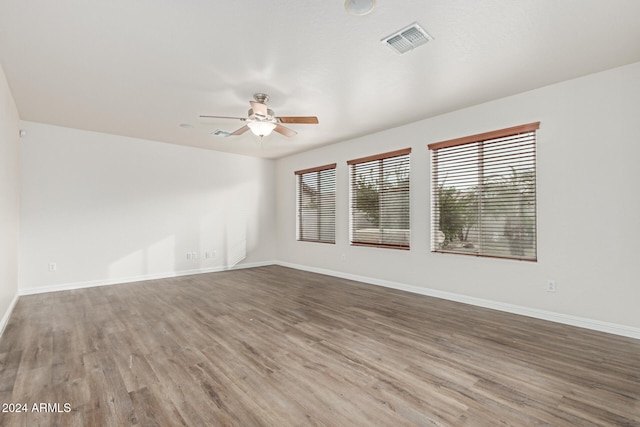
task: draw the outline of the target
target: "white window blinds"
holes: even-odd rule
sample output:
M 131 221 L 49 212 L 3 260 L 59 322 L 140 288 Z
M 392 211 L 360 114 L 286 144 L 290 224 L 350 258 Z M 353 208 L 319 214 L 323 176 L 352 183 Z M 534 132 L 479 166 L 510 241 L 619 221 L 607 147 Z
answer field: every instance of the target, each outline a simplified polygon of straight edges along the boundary
M 486 133 L 428 145 L 432 155 L 432 251 L 536 261 L 537 256 L 536 241 L 536 131 L 539 127 L 539 122 Z
M 335 204 L 336 182 L 336 163 L 295 172 L 297 179 L 297 240 L 326 243 L 335 243 Z
M 410 156 L 411 148 L 353 160 L 347 162 L 350 167 L 350 194 L 351 210 L 350 227 L 351 243 L 355 245 L 364 245 L 405 249 L 409 249 L 410 241 L 410 200 L 409 196 Z

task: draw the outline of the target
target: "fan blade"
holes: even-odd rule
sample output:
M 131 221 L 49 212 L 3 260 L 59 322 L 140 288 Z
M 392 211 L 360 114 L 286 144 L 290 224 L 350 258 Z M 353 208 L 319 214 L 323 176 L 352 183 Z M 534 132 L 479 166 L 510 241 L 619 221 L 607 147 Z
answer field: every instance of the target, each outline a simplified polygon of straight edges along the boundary
M 201 115 L 198 117 L 201 119 L 233 119 L 237 120 L 246 121 L 246 118 L 235 117 L 223 116 L 202 115 Z
M 258 102 L 253 101 L 249 101 L 255 115 L 261 117 L 267 117 L 268 113 L 268 110 L 266 105 Z
M 291 129 L 290 129 L 278 124 L 274 129 L 274 131 L 279 133 L 285 136 L 289 137 L 293 136 L 297 134 L 297 132 Z
M 230 136 L 236 136 L 241 135 L 249 130 L 249 127 L 246 125 L 242 127 L 230 134 Z
M 276 117 L 276 118 L 280 123 L 303 124 L 318 124 L 319 122 L 317 117 L 313 116 L 300 116 L 298 117 Z

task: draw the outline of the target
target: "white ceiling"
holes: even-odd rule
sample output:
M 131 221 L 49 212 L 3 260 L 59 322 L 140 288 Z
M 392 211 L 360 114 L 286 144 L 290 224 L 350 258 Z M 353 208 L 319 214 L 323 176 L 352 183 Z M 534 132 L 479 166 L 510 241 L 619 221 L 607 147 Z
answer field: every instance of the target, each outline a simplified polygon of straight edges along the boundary
M 264 157 L 273 158 L 362 135 L 609 68 L 640 61 L 640 0 L 377 0 L 377 8 L 366 17 L 347 14 L 343 0 L 99 0 L 0 0 L 0 59 L 22 119 L 30 121 Z M 223 138 L 209 135 L 215 129 L 234 131 L 244 123 L 224 119 L 207 125 L 197 122 L 200 114 L 245 116 L 254 92 L 267 92 L 271 98 L 269 105 L 279 116 L 317 115 L 319 125 L 289 125 L 300 133 L 290 139 L 275 133 L 261 141 L 249 132 L 242 136 Z M 379 40 L 417 21 L 435 40 L 403 56 L 395 54 Z M 193 124 L 194 128 L 181 128 L 180 123 Z

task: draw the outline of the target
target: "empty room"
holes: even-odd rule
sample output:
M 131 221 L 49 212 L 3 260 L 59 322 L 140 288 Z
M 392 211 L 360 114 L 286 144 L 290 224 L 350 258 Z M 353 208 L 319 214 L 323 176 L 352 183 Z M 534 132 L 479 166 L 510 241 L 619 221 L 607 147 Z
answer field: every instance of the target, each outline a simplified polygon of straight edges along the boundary
M 163 1 L 0 0 L 0 426 L 640 426 L 640 137 L 640 2 L 633 0 L 497 0 Z

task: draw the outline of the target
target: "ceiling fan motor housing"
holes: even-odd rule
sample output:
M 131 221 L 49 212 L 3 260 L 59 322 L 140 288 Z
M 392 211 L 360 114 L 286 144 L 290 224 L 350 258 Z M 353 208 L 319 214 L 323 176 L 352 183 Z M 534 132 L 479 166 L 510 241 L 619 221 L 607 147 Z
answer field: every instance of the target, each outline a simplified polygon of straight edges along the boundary
M 248 111 L 248 117 L 249 119 L 258 120 L 271 120 L 274 118 L 274 114 L 273 110 L 269 109 L 267 109 L 267 114 L 266 116 L 259 114 L 255 113 L 253 109 L 251 107 Z

